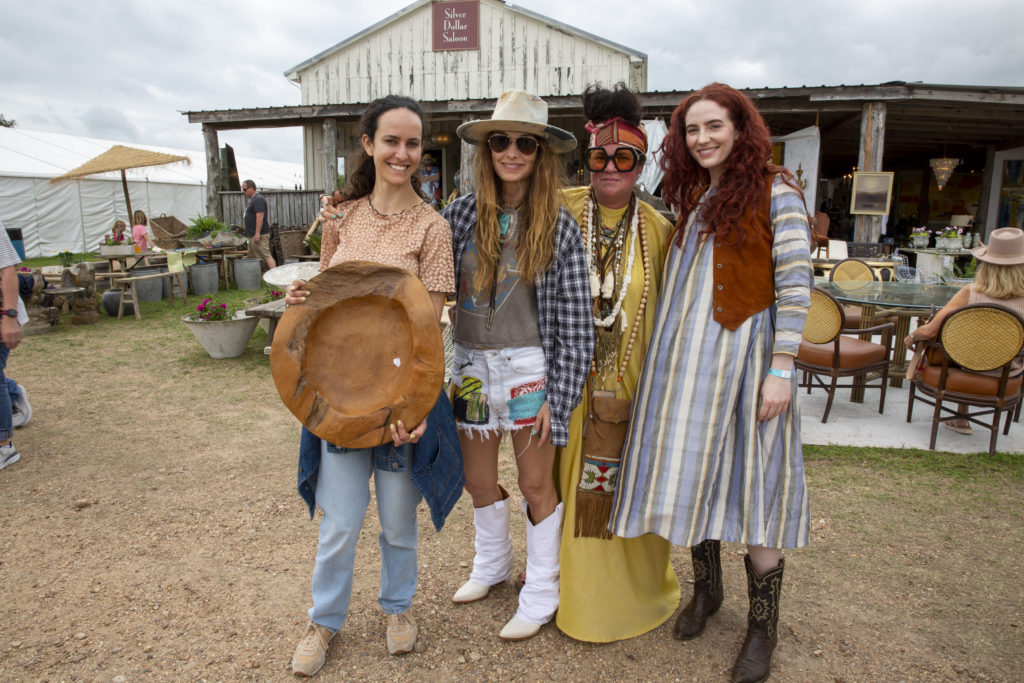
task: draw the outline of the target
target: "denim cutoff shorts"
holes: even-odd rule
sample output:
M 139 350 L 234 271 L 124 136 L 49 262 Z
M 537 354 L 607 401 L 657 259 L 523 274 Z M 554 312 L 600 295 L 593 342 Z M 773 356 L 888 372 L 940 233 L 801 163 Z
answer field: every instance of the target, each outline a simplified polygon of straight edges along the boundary
M 542 347 L 514 347 L 499 349 L 473 349 L 456 344 L 453 357 L 452 378 L 453 409 L 457 427 L 464 432 L 487 434 L 533 426 L 540 408 L 546 400 L 546 364 Z

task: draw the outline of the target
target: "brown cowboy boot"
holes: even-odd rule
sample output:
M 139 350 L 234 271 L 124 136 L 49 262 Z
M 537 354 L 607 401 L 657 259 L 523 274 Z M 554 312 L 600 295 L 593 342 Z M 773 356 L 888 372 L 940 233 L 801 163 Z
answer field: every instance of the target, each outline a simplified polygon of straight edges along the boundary
M 698 545 L 690 547 L 694 574 L 694 594 L 677 618 L 673 631 L 676 638 L 683 640 L 693 639 L 700 635 L 705 628 L 708 617 L 718 611 L 723 601 L 723 587 L 720 552 L 721 543 L 717 540 L 706 540 Z
M 784 565 L 784 560 L 780 559 L 778 566 L 761 576 L 757 575 L 747 554 L 745 561 L 748 584 L 749 607 L 747 634 L 732 671 L 732 683 L 754 683 L 765 680 L 769 675 L 772 655 L 778 643 L 778 625 L 779 603 Z

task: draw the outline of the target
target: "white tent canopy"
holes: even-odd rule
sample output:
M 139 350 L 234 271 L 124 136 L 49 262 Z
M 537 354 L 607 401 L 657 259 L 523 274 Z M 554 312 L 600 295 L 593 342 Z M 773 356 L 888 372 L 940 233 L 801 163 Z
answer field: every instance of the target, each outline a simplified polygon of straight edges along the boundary
M 116 218 L 128 221 L 120 174 L 115 172 L 99 174 L 76 180 L 49 183 L 51 179 L 78 167 L 116 144 L 127 144 L 132 147 L 189 157 L 192 165 L 176 164 L 126 170 L 126 175 L 133 209 L 141 209 L 150 217 L 173 215 L 187 223 L 190 218 L 205 213 L 206 164 L 204 152 L 183 150 L 11 128 L 0 128 L 0 219 L 7 229 L 21 229 L 27 256 L 46 256 L 62 251 L 91 251 L 96 249 L 104 234 L 109 232 Z M 235 157 L 240 177 L 253 179 L 261 189 L 290 189 L 304 181 L 302 164 Z

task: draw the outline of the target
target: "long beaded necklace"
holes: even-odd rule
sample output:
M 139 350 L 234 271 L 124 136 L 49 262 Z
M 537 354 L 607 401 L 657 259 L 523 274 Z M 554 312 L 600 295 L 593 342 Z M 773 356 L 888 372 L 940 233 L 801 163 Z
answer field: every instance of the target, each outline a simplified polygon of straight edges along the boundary
M 628 215 L 632 208 L 632 218 L 628 232 L 623 231 L 609 248 L 620 265 L 624 261 L 621 257 L 621 248 L 628 234 L 631 247 L 623 268 L 620 288 L 614 304 L 607 315 L 594 315 L 594 324 L 600 330 L 610 328 L 621 312 L 622 304 L 631 282 L 632 269 L 638 245 L 642 256 L 644 279 L 640 300 L 627 344 L 615 375 L 618 384 L 622 383 L 624 370 L 628 364 L 643 318 L 648 298 L 651 266 L 644 218 L 640 209 L 635 206 L 635 198 L 631 197 Z M 594 255 L 599 252 L 597 235 L 602 229 L 594 220 L 594 207 L 597 203 L 592 191 L 586 197 L 584 209 L 585 223 L 584 236 L 586 264 L 589 271 L 592 297 L 596 299 L 604 294 L 602 284 L 598 278 Z M 591 375 L 596 376 L 598 372 L 597 352 L 591 366 Z M 626 324 L 624 318 L 621 322 L 621 331 L 625 334 Z M 602 362 L 602 370 L 608 362 Z M 610 299 L 613 292 L 607 292 Z

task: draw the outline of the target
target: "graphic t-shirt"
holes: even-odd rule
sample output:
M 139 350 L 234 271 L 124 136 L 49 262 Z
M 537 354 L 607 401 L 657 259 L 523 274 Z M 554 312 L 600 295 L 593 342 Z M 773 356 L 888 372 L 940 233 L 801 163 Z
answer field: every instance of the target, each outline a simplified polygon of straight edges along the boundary
M 520 223 L 519 211 L 507 211 L 508 225 L 503 238 L 501 254 L 496 277 L 487 278 L 485 287 L 478 290 L 473 285 L 478 264 L 478 256 L 475 237 L 470 239 L 465 248 L 461 264 L 460 290 L 457 294 L 457 320 L 455 341 L 470 348 L 493 348 L 541 346 L 535 285 L 521 278 L 516 255 L 516 239 Z M 493 309 L 491 303 L 492 281 L 494 285 Z

